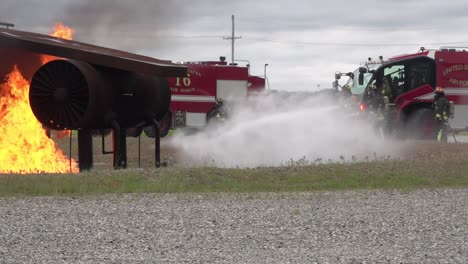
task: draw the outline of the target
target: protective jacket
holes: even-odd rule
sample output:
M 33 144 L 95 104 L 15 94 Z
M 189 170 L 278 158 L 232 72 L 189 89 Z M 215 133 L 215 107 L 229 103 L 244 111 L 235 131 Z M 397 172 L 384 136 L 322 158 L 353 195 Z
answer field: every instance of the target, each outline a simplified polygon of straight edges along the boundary
M 434 98 L 433 106 L 434 112 L 434 119 L 440 121 L 445 120 L 443 121 L 448 120 L 450 111 L 450 105 L 448 99 L 444 96 L 436 96 L 436 98 Z
M 447 142 L 447 131 L 449 126 L 448 121 L 450 113 L 450 104 L 447 98 L 443 95 L 437 94 L 434 98 L 433 106 L 435 127 L 436 137 L 437 141 L 442 142 L 440 141 Z

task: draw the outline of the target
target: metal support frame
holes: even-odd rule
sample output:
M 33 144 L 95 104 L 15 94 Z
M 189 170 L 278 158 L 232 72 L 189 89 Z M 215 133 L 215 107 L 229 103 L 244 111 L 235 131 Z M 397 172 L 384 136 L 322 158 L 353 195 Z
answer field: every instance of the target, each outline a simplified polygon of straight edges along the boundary
M 72 144 L 73 130 L 70 130 L 69 139 L 69 168 L 71 174 L 73 172 L 72 167 Z
M 102 133 L 102 154 L 113 154 L 113 165 L 114 169 L 127 169 L 127 154 L 126 129 L 121 127 L 115 119 L 112 123 L 112 132 L 113 151 L 105 151 L 105 137 Z M 80 172 L 92 169 L 93 165 L 93 145 L 92 134 L 90 130 L 78 130 L 78 159 Z M 161 147 L 160 140 L 160 123 L 155 119 L 151 120 L 155 130 L 155 167 L 157 168 L 161 167 L 161 160 L 160 151 Z M 138 166 L 141 167 L 141 141 L 139 135 L 138 144 Z M 70 149 L 71 147 L 71 141 L 70 143 Z
M 140 129 L 141 127 L 141 133 L 139 133 L 138 138 L 138 166 L 140 169 L 141 165 L 141 134 L 143 133 L 143 129 L 147 123 L 146 121 L 142 122 L 141 122 L 136 125 L 136 129 Z
M 121 128 L 117 121 L 113 120 L 112 122 L 113 130 L 113 163 L 114 169 L 119 169 L 123 168 L 123 169 L 127 168 L 127 162 L 126 139 L 126 130 L 125 128 Z
M 159 122 L 155 119 L 152 120 L 152 121 L 155 131 L 155 167 L 158 168 L 161 166 L 160 157 L 160 126 Z
M 93 144 L 91 131 L 87 130 L 78 130 L 78 158 L 79 168 L 80 172 L 81 172 L 92 169 L 93 165 Z
M 141 132 L 138 136 L 138 166 L 140 169 L 141 165 Z
M 105 144 L 105 134 L 103 133 L 101 134 L 102 142 L 102 154 L 112 154 L 115 152 L 113 151 L 106 151 Z
M 127 140 L 126 132 L 126 128 L 121 128 L 120 133 L 120 138 L 118 139 L 120 142 L 120 164 L 117 164 L 119 168 L 126 169 L 127 167 L 127 145 L 126 138 Z

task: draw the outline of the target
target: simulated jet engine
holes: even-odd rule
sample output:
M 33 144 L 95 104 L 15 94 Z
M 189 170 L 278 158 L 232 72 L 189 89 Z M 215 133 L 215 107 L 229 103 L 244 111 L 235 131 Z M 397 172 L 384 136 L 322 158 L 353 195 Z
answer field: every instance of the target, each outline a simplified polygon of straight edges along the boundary
M 153 120 L 160 120 L 168 110 L 170 102 L 170 89 L 166 78 L 131 72 L 99 66 L 95 66 L 85 62 L 73 60 L 54 60 L 44 65 L 33 75 L 30 88 L 30 104 L 34 114 L 43 125 L 53 129 L 98 129 L 111 128 L 113 122 L 117 122 L 120 127 L 134 127 L 143 122 L 150 125 Z

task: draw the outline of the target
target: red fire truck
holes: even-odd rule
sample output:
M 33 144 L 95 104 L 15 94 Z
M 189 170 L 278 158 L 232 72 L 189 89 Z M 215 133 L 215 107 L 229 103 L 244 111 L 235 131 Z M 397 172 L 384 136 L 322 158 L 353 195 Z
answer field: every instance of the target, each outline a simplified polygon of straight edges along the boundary
M 170 110 L 161 123 L 161 136 L 165 136 L 170 129 L 185 128 L 200 129 L 206 127 L 209 121 L 210 113 L 215 107 L 218 99 L 222 99 L 224 104 L 239 100 L 244 100 L 250 95 L 258 93 L 265 89 L 265 77 L 253 76 L 249 74 L 249 65 L 243 66 L 233 65 L 226 62 L 225 57 L 220 57 L 220 61 L 184 62 L 180 63 L 188 67 L 188 73 L 186 77 L 170 78 L 169 83 L 171 90 L 171 99 Z M 154 137 L 154 131 L 152 127 L 146 127 L 143 132 L 150 137 Z
M 360 108 L 365 111 L 370 112 L 374 111 L 382 113 L 386 132 L 400 137 L 414 137 L 422 139 L 432 138 L 433 133 L 433 116 L 432 105 L 435 87 L 439 86 L 443 87 L 449 100 L 454 102 L 455 114 L 454 118 L 449 121 L 450 126 L 455 132 L 468 129 L 468 52 L 461 48 L 443 47 L 436 50 L 427 50 L 422 48 L 417 53 L 395 57 L 383 64 L 372 72 L 372 76 L 365 90 Z M 364 74 L 369 71 L 365 68 L 360 68 L 359 82 L 363 83 Z M 382 99 L 376 101 L 376 95 Z M 382 104 L 374 104 L 381 100 Z

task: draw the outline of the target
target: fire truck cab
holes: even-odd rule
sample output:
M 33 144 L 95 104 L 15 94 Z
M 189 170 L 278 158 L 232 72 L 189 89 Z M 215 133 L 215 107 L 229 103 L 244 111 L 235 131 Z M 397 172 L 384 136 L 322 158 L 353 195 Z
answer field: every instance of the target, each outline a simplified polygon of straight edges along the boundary
M 249 70 L 249 65 L 243 66 L 227 63 L 225 57 L 220 57 L 219 61 L 182 62 L 180 63 L 188 67 L 188 73 L 186 77 L 169 78 L 168 81 L 171 88 L 171 99 L 170 110 L 161 122 L 161 136 L 165 136 L 170 129 L 183 128 L 200 129 L 206 127 L 210 121 L 211 113 L 217 105 L 217 100 L 222 99 L 223 104 L 229 104 L 241 100 L 245 100 L 249 95 L 263 91 L 265 88 L 265 81 L 264 77 L 250 75 Z M 150 126 L 143 130 L 148 137 L 154 137 L 154 132 Z
M 443 87 L 449 100 L 455 103 L 455 117 L 448 122 L 454 131 L 466 130 L 468 126 L 468 53 L 465 49 L 443 47 L 436 50 L 427 50 L 423 48 L 417 53 L 395 57 L 385 62 L 375 70 L 364 92 L 360 109 L 372 112 L 380 112 L 384 116 L 387 132 L 403 131 L 401 135 L 414 137 L 422 139 L 427 139 L 433 137 L 433 115 L 432 104 L 434 96 L 434 89 L 438 86 Z M 360 68 L 359 82 L 363 84 L 363 75 L 367 72 L 365 68 Z
M 383 57 L 379 55 L 379 60 L 373 60 L 370 56 L 366 62 L 361 63 L 361 66 L 356 69 L 352 72 L 335 72 L 335 79 L 332 85 L 336 93 L 343 92 L 347 90 L 351 97 L 352 101 L 358 104 L 362 98 L 363 93 L 373 73 L 378 67 L 382 65 L 383 61 Z M 362 77 L 363 79 L 362 83 L 358 82 L 358 78 L 360 71 L 361 67 L 367 68 Z M 340 85 L 339 80 L 343 77 L 349 77 L 344 85 Z

